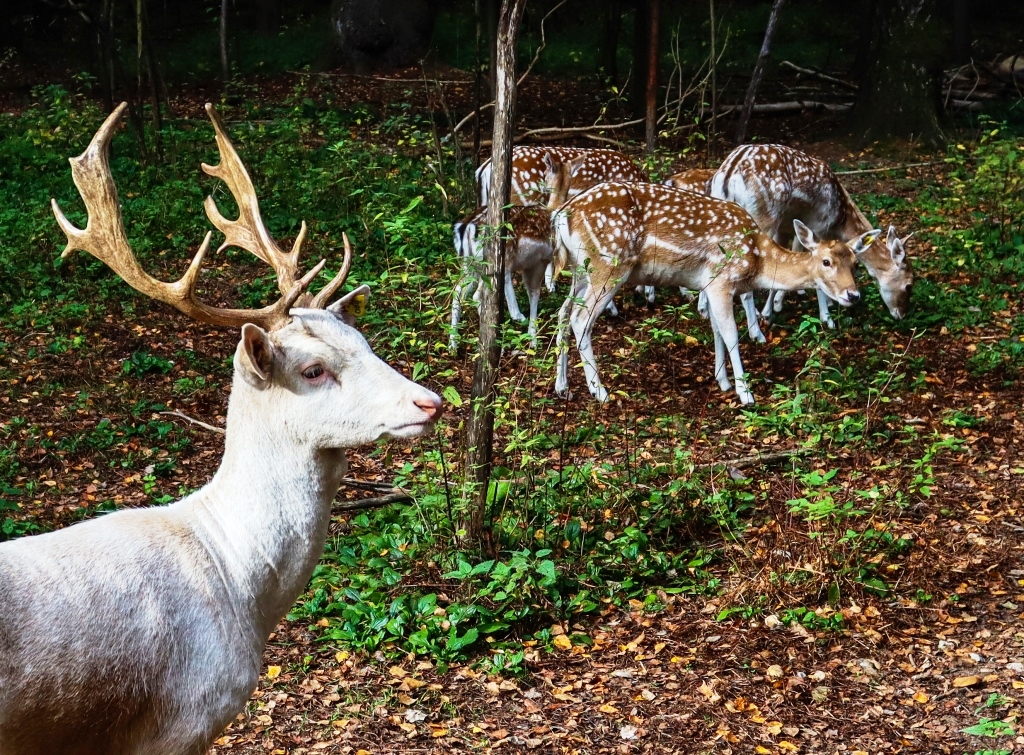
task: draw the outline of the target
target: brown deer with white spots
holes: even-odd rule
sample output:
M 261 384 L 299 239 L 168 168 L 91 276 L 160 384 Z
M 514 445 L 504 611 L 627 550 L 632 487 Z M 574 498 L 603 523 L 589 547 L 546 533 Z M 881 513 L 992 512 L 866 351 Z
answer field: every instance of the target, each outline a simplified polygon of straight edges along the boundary
M 701 194 L 707 195 L 709 182 L 716 172 L 716 169 L 709 169 L 699 168 L 697 169 L 690 169 L 674 174 L 664 181 L 664 185 Z
M 636 182 L 646 182 L 649 178 L 631 159 L 619 152 L 610 149 L 534 146 L 515 146 L 512 154 L 511 203 L 515 205 L 536 205 L 541 206 L 549 204 L 549 186 L 545 178 L 550 158 L 559 163 L 578 160 L 572 183 L 568 190 L 570 198 L 599 183 L 611 181 Z M 490 182 L 491 160 L 487 159 L 476 171 L 479 207 L 487 204 L 487 192 Z
M 607 183 L 596 186 L 569 201 L 551 217 L 556 240 L 555 263 L 556 273 L 569 265 L 573 271 L 573 290 L 560 311 L 558 335 L 559 355 L 556 391 L 563 395 L 568 389 L 567 319 L 574 332 L 590 392 L 602 402 L 609 396 L 601 383 L 592 346 L 592 330 L 598 313 L 623 285 L 683 286 L 706 293 L 710 320 L 715 338 L 715 377 L 724 392 L 732 387 L 725 369 L 725 354 L 729 353 L 739 401 L 753 404 L 740 357 L 733 303 L 735 295 L 766 288 L 786 290 L 816 287 L 845 307 L 860 299 L 853 274 L 856 252 L 862 251 L 860 240 L 852 244 L 818 239 L 801 221 L 794 221 L 795 231 L 810 253 L 788 251 L 761 232 L 747 212 L 735 204 L 656 184 Z
M 871 240 L 857 254 L 857 259 L 878 282 L 882 298 L 894 319 L 903 319 L 909 306 L 913 274 L 903 243 L 891 225 L 884 240 L 879 230 L 870 235 L 872 225 L 853 201 L 832 170 L 825 162 L 786 145 L 740 145 L 725 159 L 709 183 L 710 196 L 737 203 L 749 212 L 761 230 L 783 246 L 790 247 L 803 241 L 791 231 L 794 220 L 800 220 L 820 238 L 850 242 L 858 238 Z M 751 294 L 743 299 L 751 334 L 761 335 Z M 819 288 L 818 292 L 820 320 L 831 328 L 835 326 L 829 312 L 829 301 Z M 782 291 L 771 292 L 762 314 L 765 318 L 782 307 Z
M 553 252 L 550 219 L 550 212 L 563 204 L 579 170 L 584 162 L 580 156 L 564 161 L 547 153 L 543 159 L 544 167 L 543 182 L 544 192 L 547 196 L 547 207 L 517 206 L 510 209 L 507 232 L 504 291 L 506 304 L 510 318 L 520 322 L 526 319 L 519 308 L 513 285 L 513 275 L 518 272 L 522 277 L 529 296 L 529 318 L 528 331 L 532 343 L 536 347 L 537 317 L 541 288 L 552 261 Z M 487 207 L 482 207 L 454 224 L 454 245 L 463 267 L 462 276 L 453 293 L 449 349 L 453 351 L 457 348 L 457 334 L 464 298 L 472 293 L 478 303 L 484 254 L 483 242 Z M 557 186 L 557 191 L 550 190 Z

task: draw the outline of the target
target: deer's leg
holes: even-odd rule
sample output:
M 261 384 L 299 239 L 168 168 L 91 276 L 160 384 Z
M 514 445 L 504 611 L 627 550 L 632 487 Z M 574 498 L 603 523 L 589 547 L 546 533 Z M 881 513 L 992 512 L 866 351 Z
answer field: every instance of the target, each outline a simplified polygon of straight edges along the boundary
M 576 337 L 578 350 L 580 354 L 588 387 L 593 396 L 602 402 L 607 401 L 608 392 L 601 383 L 592 346 L 592 335 L 593 327 L 598 315 L 602 312 L 621 286 L 621 280 L 614 282 L 603 280 L 595 282 L 593 278 L 583 295 L 583 305 L 574 308 L 570 314 L 570 323 Z
M 731 294 L 709 295 L 710 315 L 716 335 L 716 362 L 718 361 L 719 345 L 720 340 L 724 350 L 728 352 L 731 361 L 737 396 L 743 404 L 754 404 L 754 398 L 747 385 L 740 356 L 738 332 Z M 724 363 L 717 375 L 721 386 L 723 382 L 720 376 L 724 371 Z
M 550 292 L 554 292 L 556 283 L 554 277 L 553 264 L 548 263 L 544 272 L 544 279 L 546 288 Z
M 648 304 L 653 305 L 655 301 L 655 286 L 637 286 L 636 291 L 643 294 Z
M 525 320 L 526 318 L 522 313 L 518 305 L 514 288 L 512 271 L 506 269 L 505 276 L 505 294 L 506 304 L 510 318 L 515 321 L 520 322 Z
M 827 328 L 832 329 L 836 327 L 830 313 L 830 302 L 827 295 L 819 289 L 816 290 L 819 308 L 819 319 Z
M 529 318 L 528 333 L 531 339 L 531 344 L 535 350 L 537 346 L 537 321 L 539 302 L 544 276 L 544 270 L 539 265 L 523 271 L 523 278 L 527 289 L 529 300 Z
M 754 298 L 753 292 L 747 292 L 741 295 L 741 301 L 746 315 L 748 334 L 752 341 L 761 343 L 765 343 L 766 339 L 759 325 L 759 319 Z
M 557 365 L 555 391 L 559 395 L 566 395 L 568 388 L 568 320 L 572 312 L 577 306 L 575 302 L 579 290 L 574 279 L 572 287 L 568 296 L 559 311 L 556 339 L 557 359 Z
M 697 310 L 701 317 L 706 319 L 709 317 L 708 310 L 708 299 L 706 291 L 701 290 L 697 298 Z
M 454 351 L 457 347 L 457 336 L 458 328 L 461 317 L 463 300 L 467 296 L 476 288 L 477 280 L 474 276 L 464 274 L 460 279 L 453 292 L 453 296 L 451 320 L 451 328 L 449 340 L 449 350 Z

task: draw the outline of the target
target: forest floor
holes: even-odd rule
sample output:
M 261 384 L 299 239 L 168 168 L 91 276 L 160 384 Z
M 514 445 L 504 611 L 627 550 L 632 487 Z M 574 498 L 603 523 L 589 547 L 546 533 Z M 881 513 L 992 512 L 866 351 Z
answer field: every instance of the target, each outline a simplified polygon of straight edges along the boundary
M 786 591 L 768 577 L 785 560 L 813 573 L 827 557 L 812 534 L 795 527 L 783 502 L 793 495 L 785 461 L 743 471 L 779 502 L 726 544 L 716 569 L 723 590 L 710 596 L 663 594 L 658 612 L 636 601 L 552 629 L 553 645 L 527 652 L 527 674 L 511 678 L 485 673 L 471 660 L 439 668 L 427 658 L 356 654 L 320 639 L 305 622 L 283 622 L 267 646 L 260 682 L 247 711 L 217 741 L 215 753 L 386 755 L 390 753 L 528 752 L 585 755 L 600 753 L 1024 753 L 1019 719 L 1024 691 L 1024 428 L 1024 389 L 1003 371 L 976 374 L 967 364 L 979 348 L 1003 337 L 1024 306 L 1011 300 L 998 318 L 949 334 L 939 327 L 890 335 L 893 359 L 912 360 L 920 389 L 897 391 L 883 413 L 876 405 L 848 407 L 881 427 L 895 419 L 920 428 L 920 440 L 890 449 L 892 454 L 921 459 L 932 435 L 956 436 L 956 449 L 934 457 L 932 489 L 897 516 L 873 525 L 913 544 L 913 555 L 889 566 L 888 578 L 916 586 L 916 597 L 860 595 L 822 613 L 822 627 L 782 621 L 774 612 L 720 616 L 739 596 Z M 217 424 L 223 420 L 227 393 L 212 380 L 192 397 L 175 390 L 174 374 L 126 379 L 125 362 L 142 349 L 170 355 L 183 348 L 214 365 L 234 350 L 235 339 L 140 301 L 128 317 L 115 310 L 89 326 L 89 352 L 54 353 L 47 333 L 14 331 L 0 321 L 0 341 L 7 343 L 0 412 L 58 436 L 128 415 L 153 424 L 168 421 L 149 407 L 159 404 Z M 704 341 L 688 350 L 657 345 L 643 350 L 645 319 L 662 318 L 697 335 L 707 328 L 699 319 L 677 320 L 681 300 L 665 295 L 652 308 L 628 296 L 621 317 L 603 323 L 596 338 L 599 354 L 620 356 L 611 403 L 597 408 L 574 375 L 577 396 L 558 405 L 568 428 L 599 422 L 628 427 L 652 426 L 659 417 L 685 417 L 699 424 L 691 439 L 695 463 L 726 463 L 772 448 L 779 437 L 756 433 L 743 423 L 736 401 L 710 381 L 714 354 Z M 143 473 L 90 462 L 86 449 L 60 461 L 41 447 L 23 456 L 41 493 L 22 513 L 45 528 L 71 524 L 100 499 L 136 506 L 152 499 L 152 470 L 167 453 L 160 442 L 139 435 L 125 440 L 128 450 L 152 461 Z M 758 124 L 772 137 L 852 168 L 923 162 L 935 164 L 902 171 L 849 177 L 851 192 L 904 197 L 906 209 L 921 189 L 947 180 L 942 155 L 900 148 L 853 153 L 841 141 L 819 138 L 831 124 L 803 115 Z M 794 297 L 764 346 L 742 341 L 747 373 L 784 383 L 802 370 L 805 355 L 779 351 L 810 301 Z M 571 85 L 530 81 L 524 89 L 523 119 L 530 125 L 575 124 L 596 106 L 592 95 Z M 222 444 L 219 436 L 191 430 L 169 488 L 201 486 L 219 462 Z M 888 460 L 824 437 L 840 485 L 869 486 Z M 386 452 L 352 452 L 352 476 L 384 480 L 416 453 L 408 444 L 390 442 Z M 839 364 L 855 364 L 880 338 L 854 327 L 832 345 Z M 337 85 L 356 102 L 388 97 L 387 85 L 373 79 L 350 77 Z M 504 365 L 536 385 L 537 396 L 553 395 L 553 380 L 509 354 Z M 451 407 L 440 441 L 456 464 L 462 442 L 457 421 L 467 410 Z M 467 396 L 473 367 L 471 354 L 450 359 L 451 382 Z M 907 232 L 920 224 L 912 209 L 877 213 Z M 261 97 L 289 91 L 295 81 L 266 81 Z M 174 104 L 184 110 L 209 94 L 195 89 Z M 452 92 L 448 107 L 465 111 L 469 91 Z M 608 449 L 631 447 L 628 435 L 605 439 Z M 910 256 L 925 259 L 934 249 L 917 242 Z M 679 168 L 706 162 L 693 152 Z M 225 381 L 223 363 L 207 377 Z M 552 86 L 564 87 L 551 109 Z M 348 516 L 337 516 L 335 529 L 346 528 Z M 62 386 L 58 393 L 40 389 L 48 382 Z

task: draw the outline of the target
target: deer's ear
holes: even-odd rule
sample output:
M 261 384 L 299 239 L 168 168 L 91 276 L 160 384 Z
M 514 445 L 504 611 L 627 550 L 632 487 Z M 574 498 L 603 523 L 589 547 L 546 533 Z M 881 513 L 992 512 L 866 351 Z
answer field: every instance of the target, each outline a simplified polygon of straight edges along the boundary
M 558 167 L 553 157 L 550 152 L 544 152 L 544 165 L 547 172 L 551 174 L 557 173 Z
M 586 160 L 586 155 L 580 155 L 569 162 L 569 175 L 574 178 L 578 172 L 583 166 Z
M 254 324 L 248 323 L 242 327 L 242 337 L 236 358 L 236 369 L 240 370 L 247 382 L 256 387 L 262 388 L 267 386 L 272 375 L 275 356 L 275 348 L 266 331 Z
M 893 263 L 898 266 L 902 264 L 906 258 L 905 246 L 903 240 L 899 239 L 894 226 L 890 226 L 888 232 L 886 241 L 886 245 L 890 253 Z
M 356 288 L 328 307 L 326 309 L 348 325 L 354 326 L 357 318 L 365 313 L 367 300 L 370 293 L 370 287 L 364 284 Z
M 795 235 L 799 242 L 804 248 L 809 250 L 813 249 L 817 242 L 815 235 L 811 229 L 798 219 L 794 219 L 793 224 Z
M 860 254 L 867 250 L 877 239 L 881 237 L 882 233 L 881 229 L 875 228 L 857 237 L 850 245 L 851 250 L 856 254 Z

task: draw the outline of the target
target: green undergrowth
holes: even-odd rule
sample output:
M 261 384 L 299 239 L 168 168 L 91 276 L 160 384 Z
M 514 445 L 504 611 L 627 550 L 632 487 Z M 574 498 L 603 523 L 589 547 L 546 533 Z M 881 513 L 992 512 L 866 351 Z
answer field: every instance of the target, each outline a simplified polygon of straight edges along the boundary
M 693 594 L 717 596 L 724 620 L 773 614 L 817 631 L 843 631 L 842 605 L 869 596 L 926 601 L 907 574 L 922 551 L 904 514 L 936 496 L 939 465 L 965 453 L 965 436 L 990 420 L 975 406 L 954 407 L 930 423 L 909 406 L 929 390 L 935 363 L 921 343 L 944 329 L 950 340 L 986 333 L 966 351 L 972 372 L 1012 381 L 1024 358 L 1024 320 L 1013 313 L 1023 252 L 1020 141 L 992 125 L 979 141 L 949 150 L 950 183 L 923 188 L 914 199 L 918 236 L 931 250 L 916 257 L 915 307 L 900 323 L 887 317 L 874 285 L 864 285 L 866 303 L 827 332 L 795 302 L 782 326 L 787 333 L 763 348 L 776 382 L 754 380 L 757 406 L 708 417 L 658 393 L 604 406 L 557 401 L 548 387 L 555 368 L 550 349 L 533 350 L 517 323 L 506 328 L 506 369 L 499 382 L 497 469 L 486 512 L 490 537 L 481 552 L 466 550 L 460 525 L 472 492 L 459 485 L 470 359 L 448 353 L 448 307 L 457 269 L 451 248 L 451 222 L 471 207 L 470 165 L 445 145 L 437 153 L 429 120 L 400 105 L 340 107 L 310 80 L 275 107 L 246 100 L 220 110 L 261 195 L 263 215 L 275 238 L 291 242 L 304 218 L 309 225 L 306 260 L 329 259 L 320 286 L 339 265 L 344 231 L 357 251 L 351 281 L 371 283 L 374 297 L 360 326 L 383 357 L 443 394 L 452 408 L 438 436 L 420 441 L 397 470 L 395 482 L 415 493 L 415 503 L 357 514 L 333 534 L 310 585 L 291 613 L 327 642 L 369 652 L 425 654 L 445 663 L 472 658 L 492 672 L 521 673 L 528 667 L 524 647 L 553 643 L 552 626 L 629 607 L 654 613 Z M 0 304 L 7 313 L 0 341 L 0 377 L 15 402 L 24 388 L 12 342 L 32 337 L 28 358 L 86 358 L 106 317 L 133 319 L 152 305 L 83 253 L 59 262 L 63 241 L 47 205 L 52 195 L 76 224 L 86 220 L 65 159 L 80 152 L 105 115 L 89 99 L 52 86 L 36 92 L 35 105 L 18 115 L 0 114 L 0 223 L 7 233 L 0 254 Z M 227 364 L 151 338 L 122 350 L 115 371 L 90 387 L 40 374 L 30 396 L 67 396 L 66 415 L 91 418 L 79 429 L 58 436 L 13 412 L 0 421 L 0 540 L 32 533 L 40 526 L 20 511 L 43 493 L 34 459 L 88 460 L 130 472 L 147 502 L 163 504 L 180 494 L 173 477 L 191 440 L 159 415 L 163 404 L 141 402 L 130 413 L 99 412 L 93 403 L 132 384 L 161 386 L 168 399 L 221 394 L 229 379 Z M 217 161 L 210 123 L 195 113 L 166 122 L 160 155 L 148 131 L 145 152 L 127 128 L 115 136 L 113 165 L 130 239 L 144 267 L 165 280 L 179 276 L 208 228 L 201 201 L 210 192 L 230 217 L 231 197 L 198 166 Z M 630 308 L 619 351 L 603 350 L 600 359 L 609 383 L 685 349 L 711 350 L 708 330 L 691 308 L 668 293 L 657 314 Z M 257 307 L 276 297 L 270 272 L 244 252 L 210 253 L 201 296 Z M 909 211 L 904 201 L 882 194 L 859 197 L 867 210 Z M 761 464 L 727 463 L 738 447 L 782 452 Z M 543 338 L 550 338 L 559 300 L 544 298 Z M 99 492 L 77 515 L 90 516 L 113 505 Z M 393 470 L 390 445 L 367 452 Z M 473 349 L 471 305 L 460 348 Z M 586 632 L 571 630 L 570 641 L 586 644 Z M 668 170 L 660 156 L 649 167 Z

